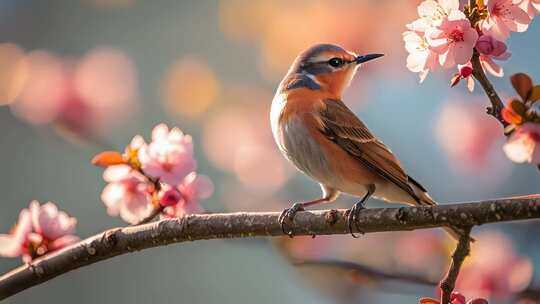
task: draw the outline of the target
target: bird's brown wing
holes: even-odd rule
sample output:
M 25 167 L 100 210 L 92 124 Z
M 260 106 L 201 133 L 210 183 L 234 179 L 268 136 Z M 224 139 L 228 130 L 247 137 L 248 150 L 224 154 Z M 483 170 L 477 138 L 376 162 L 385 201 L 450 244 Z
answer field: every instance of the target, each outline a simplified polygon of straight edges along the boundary
M 399 162 L 389 149 L 379 140 L 373 136 L 364 123 L 340 100 L 327 99 L 323 101 L 325 106 L 321 111 L 322 124 L 322 128 L 321 132 L 329 139 L 334 142 L 359 161 L 364 165 L 385 179 L 393 183 L 411 195 L 415 200 L 420 201 L 409 184 L 408 176 L 404 171 Z

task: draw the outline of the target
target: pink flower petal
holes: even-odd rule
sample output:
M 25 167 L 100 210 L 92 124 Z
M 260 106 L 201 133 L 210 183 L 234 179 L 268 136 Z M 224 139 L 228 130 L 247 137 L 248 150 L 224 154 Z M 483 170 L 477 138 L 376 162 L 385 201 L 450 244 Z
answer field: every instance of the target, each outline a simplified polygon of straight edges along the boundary
M 464 43 L 456 43 L 454 46 L 453 50 L 454 58 L 454 62 L 458 64 L 465 64 L 470 61 L 471 58 L 473 53 L 473 49 L 474 48 L 470 47 L 470 44 Z
M 198 175 L 194 172 L 193 172 L 187 176 L 183 184 L 185 188 L 190 188 L 190 190 L 194 195 L 194 197 L 201 199 L 205 199 L 210 197 L 214 191 L 214 186 L 211 180 L 207 176 L 203 175 Z
M 16 257 L 22 255 L 23 251 L 23 247 L 21 243 L 14 237 L 12 235 L 0 234 L 0 256 L 9 257 Z
M 454 48 L 449 48 L 446 52 L 439 55 L 439 62 L 444 68 L 448 68 L 453 66 L 456 64 L 454 58 Z
M 77 223 L 76 219 L 68 216 L 65 212 L 59 210 L 53 203 L 49 202 L 41 206 L 36 200 L 30 203 L 30 209 L 32 216 L 32 222 L 34 227 L 34 231 L 50 240 L 54 240 L 68 234 L 73 234 Z
M 117 216 L 119 213 L 119 206 L 123 200 L 125 195 L 125 188 L 122 184 L 113 183 L 106 185 L 101 194 L 101 199 L 107 207 L 107 211 L 110 216 Z
M 166 141 L 168 136 L 169 130 L 166 124 L 162 123 L 154 127 L 154 128 L 152 132 L 152 140 L 155 141 Z
M 153 141 L 146 146 L 143 146 L 138 152 L 138 158 L 145 173 L 153 177 L 158 178 L 162 181 L 169 184 L 175 185 L 181 182 L 185 177 L 190 172 L 196 169 L 196 162 L 193 156 L 193 145 L 191 136 L 183 134 L 178 128 L 173 128 L 170 132 L 166 124 L 160 124 L 154 128 L 152 135 Z
M 488 56 L 481 55 L 480 58 L 481 63 L 483 68 L 493 75 L 497 77 L 501 77 L 504 75 L 503 70 L 503 69 Z
M 149 202 L 149 197 L 143 194 L 136 194 L 129 197 L 129 201 L 120 205 L 120 217 L 125 221 L 129 223 L 134 224 L 138 222 L 144 218 L 149 215 L 152 210 L 152 206 Z
M 74 235 L 66 235 L 62 237 L 55 240 L 49 244 L 49 250 L 52 251 L 57 250 L 77 242 L 81 239 Z
M 103 179 L 107 182 L 116 182 L 126 178 L 129 177 L 130 173 L 132 170 L 130 166 L 126 165 L 113 165 L 115 166 L 110 166 L 106 168 L 103 174 Z
M 510 160 L 517 163 L 532 162 L 534 154 L 537 149 L 537 144 L 532 140 L 528 134 L 527 130 L 519 129 L 515 131 L 507 142 L 503 147 L 504 152 Z

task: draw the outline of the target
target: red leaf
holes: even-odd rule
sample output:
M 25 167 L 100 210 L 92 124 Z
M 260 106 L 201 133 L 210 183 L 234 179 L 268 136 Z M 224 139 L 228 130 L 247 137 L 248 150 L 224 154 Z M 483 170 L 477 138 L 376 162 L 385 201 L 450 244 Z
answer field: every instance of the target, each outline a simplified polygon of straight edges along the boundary
M 114 151 L 105 151 L 96 155 L 92 160 L 92 164 L 96 166 L 106 167 L 114 165 L 125 164 L 126 162 L 122 155 L 118 152 Z
M 511 124 L 517 125 L 521 123 L 522 121 L 522 117 L 515 113 L 511 108 L 507 107 L 506 107 L 502 109 L 502 116 L 505 121 Z
M 530 95 L 529 93 L 528 99 L 533 102 L 534 102 L 540 99 L 540 85 L 535 85 L 530 91 Z
M 532 89 L 533 85 L 531 78 L 526 74 L 522 73 L 518 73 L 516 74 L 515 74 L 510 77 L 512 85 L 518 94 L 519 94 L 523 101 L 526 101 L 529 96 L 529 91 Z
M 419 304 L 440 304 L 440 302 L 438 300 L 430 298 L 422 298 L 419 300 Z

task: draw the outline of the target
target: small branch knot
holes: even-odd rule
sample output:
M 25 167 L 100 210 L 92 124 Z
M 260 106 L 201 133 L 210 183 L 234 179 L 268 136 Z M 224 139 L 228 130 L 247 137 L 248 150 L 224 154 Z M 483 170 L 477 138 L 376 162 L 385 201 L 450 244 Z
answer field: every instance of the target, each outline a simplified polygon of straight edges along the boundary
M 331 209 L 325 213 L 325 219 L 326 223 L 332 226 L 338 221 L 338 211 L 335 209 Z
M 401 223 L 406 223 L 408 218 L 409 214 L 406 208 L 404 207 L 400 207 L 397 211 L 396 215 L 396 219 Z

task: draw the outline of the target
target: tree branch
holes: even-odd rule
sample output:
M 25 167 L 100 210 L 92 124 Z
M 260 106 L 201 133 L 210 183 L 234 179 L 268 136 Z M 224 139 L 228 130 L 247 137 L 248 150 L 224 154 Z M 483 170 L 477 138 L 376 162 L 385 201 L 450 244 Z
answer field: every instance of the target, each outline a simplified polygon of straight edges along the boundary
M 491 103 L 491 106 L 487 108 L 487 113 L 495 118 L 505 127 L 509 124 L 503 119 L 501 110 L 505 107 L 502 101 L 495 90 L 495 89 L 487 77 L 481 65 L 479 52 L 475 48 L 471 61 L 473 68 L 473 75 L 476 80 L 480 83 L 489 99 Z
M 162 220 L 142 225 L 111 229 L 93 236 L 75 244 L 37 259 L 28 264 L 16 268 L 0 277 L 0 300 L 6 298 L 26 289 L 44 282 L 69 271 L 126 253 L 170 244 L 196 240 L 266 236 L 279 236 L 283 235 L 278 219 L 280 212 L 240 213 L 191 215 L 180 218 Z M 467 228 L 476 225 L 499 222 L 540 218 L 540 194 L 520 197 L 490 200 L 480 202 L 451 204 L 429 207 L 376 208 L 363 210 L 359 215 L 358 223 L 363 232 L 402 231 L 447 226 Z M 346 210 L 322 210 L 324 211 L 299 212 L 291 226 L 297 235 L 315 235 L 348 234 Z
M 454 252 L 452 256 L 452 260 L 448 271 L 446 275 L 439 285 L 442 292 L 441 299 L 441 304 L 450 304 L 451 296 L 453 290 L 454 290 L 456 281 L 462 264 L 465 259 L 470 253 L 470 244 L 471 240 L 470 235 L 471 227 L 468 227 L 460 237 L 458 243 Z
M 347 273 L 353 276 L 357 276 L 367 277 L 371 280 L 383 282 L 384 281 L 398 281 L 402 283 L 414 284 L 423 286 L 434 287 L 440 285 L 440 282 L 437 282 L 425 276 L 412 274 L 410 273 L 389 272 L 356 262 L 350 262 L 350 261 L 326 259 L 320 260 L 307 260 L 295 258 L 291 261 L 295 266 L 302 267 L 310 267 L 333 268 L 354 271 Z M 528 299 L 536 301 L 540 300 L 540 289 L 534 286 L 530 285 L 524 289 L 512 295 L 518 299 Z M 358 284 L 362 287 L 367 287 L 363 280 Z M 395 292 L 394 288 L 391 292 Z

